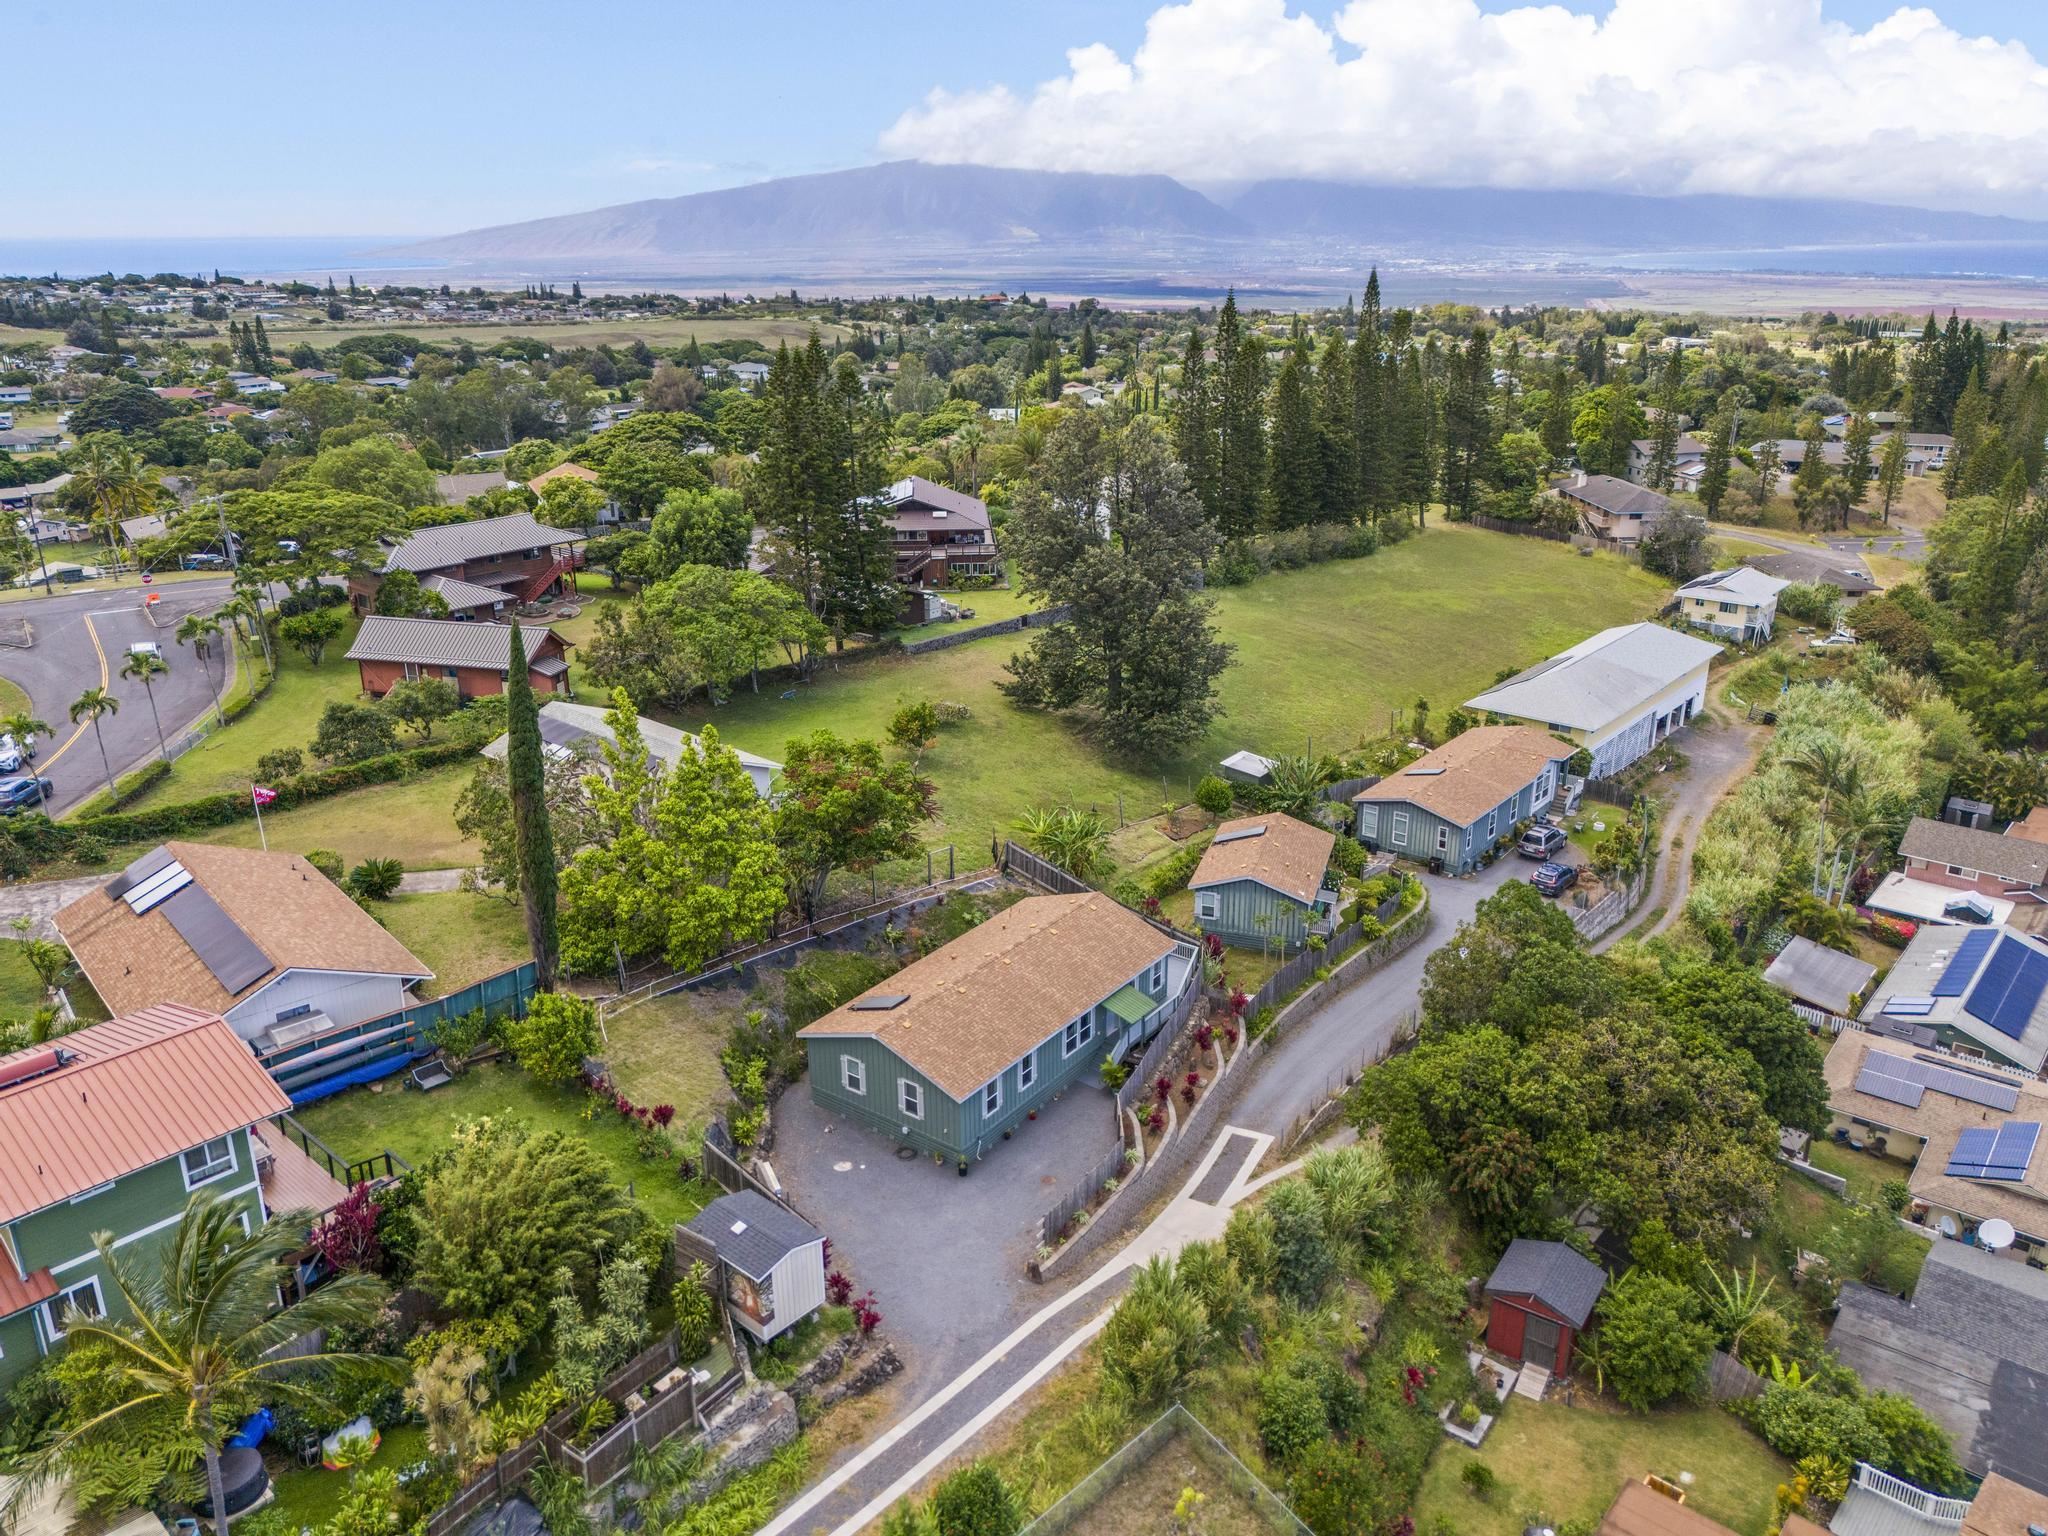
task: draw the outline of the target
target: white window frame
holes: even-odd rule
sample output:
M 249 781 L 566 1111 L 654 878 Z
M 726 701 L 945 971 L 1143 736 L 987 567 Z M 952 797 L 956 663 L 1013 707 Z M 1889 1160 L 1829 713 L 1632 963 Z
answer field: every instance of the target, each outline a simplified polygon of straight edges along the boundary
M 186 1191 L 190 1191 L 232 1175 L 238 1171 L 238 1162 L 234 1147 L 234 1135 L 214 1138 L 198 1147 L 186 1150 L 180 1157 L 181 1174 Z M 208 1163 L 204 1167 L 213 1170 L 195 1178 L 189 1160 L 195 1152 L 204 1155 L 215 1142 L 223 1143 L 227 1149 L 226 1162 L 219 1165 Z
M 1148 989 L 1155 994 L 1162 992 L 1166 983 L 1166 961 L 1162 958 L 1154 964 L 1149 973 L 1148 982 Z
M 1195 915 L 1198 920 L 1214 921 L 1220 916 L 1220 898 L 1218 893 L 1212 890 L 1204 890 L 1195 892 Z
M 982 1091 L 982 1112 L 985 1118 L 994 1116 L 1000 1112 L 1004 1100 L 1002 1079 L 1000 1075 L 987 1082 Z
M 1017 1065 L 1020 1093 L 1027 1092 L 1034 1086 L 1037 1072 L 1035 1051 L 1020 1059 Z
M 908 1118 L 920 1121 L 924 1119 L 924 1104 L 922 1086 L 913 1079 L 899 1077 L 899 1110 Z
M 1361 839 L 1374 839 L 1379 835 L 1379 807 L 1375 805 L 1362 805 L 1360 813 L 1359 835 Z
M 1090 1041 L 1093 1035 L 1093 1009 L 1068 1022 L 1062 1032 L 1062 1059 L 1072 1056 Z
M 1410 820 L 1408 813 L 1402 810 L 1395 810 L 1392 814 L 1389 842 L 1402 847 L 1407 845 Z
M 859 1057 L 851 1054 L 843 1054 L 841 1060 L 841 1082 L 844 1090 L 859 1096 L 865 1096 L 865 1066 Z
M 93 1315 L 103 1317 L 105 1313 L 104 1293 L 98 1275 L 93 1275 L 65 1287 L 42 1304 L 44 1328 L 52 1344 L 67 1336 L 60 1323 L 71 1297 L 75 1294 L 89 1289 L 93 1295 L 97 1310 Z
M 1451 838 L 1450 834 L 1451 830 L 1448 823 L 1439 822 L 1437 829 L 1436 846 L 1436 852 L 1440 855 L 1448 855 L 1450 851 Z

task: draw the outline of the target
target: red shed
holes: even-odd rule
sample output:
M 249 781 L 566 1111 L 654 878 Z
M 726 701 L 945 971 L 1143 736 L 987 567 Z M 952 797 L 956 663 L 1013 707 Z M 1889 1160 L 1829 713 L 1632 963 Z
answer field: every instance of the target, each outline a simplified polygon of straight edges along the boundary
M 1493 1351 L 1507 1359 L 1541 1366 L 1556 1375 L 1568 1369 L 1577 1333 L 1584 1330 L 1606 1282 L 1604 1270 L 1564 1243 L 1517 1238 L 1510 1245 L 1484 1287 L 1490 1304 L 1486 1341 Z

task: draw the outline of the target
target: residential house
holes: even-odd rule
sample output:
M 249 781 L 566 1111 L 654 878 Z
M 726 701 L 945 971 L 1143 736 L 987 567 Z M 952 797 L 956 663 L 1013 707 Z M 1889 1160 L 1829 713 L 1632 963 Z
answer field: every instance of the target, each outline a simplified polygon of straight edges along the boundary
M 2007 826 L 2005 835 L 2048 845 L 2048 807 L 2036 806 L 2030 810 L 2026 817 Z
M 1638 543 L 1649 528 L 1673 510 L 1673 504 L 1661 493 L 1616 477 L 1578 472 L 1568 479 L 1551 485 L 1551 493 L 1569 503 L 1577 512 L 1580 530 L 1592 536 L 1631 545 Z
M 736 1326 L 765 1343 L 788 1331 L 826 1303 L 825 1235 L 788 1208 L 750 1188 L 716 1198 L 683 1226 L 716 1254 L 718 1289 Z
M 168 530 L 168 524 L 162 516 L 154 514 L 146 514 L 121 520 L 118 525 L 122 539 L 131 551 L 145 541 L 163 537 Z
M 13 406 L 30 404 L 32 400 L 32 386 L 24 384 L 16 385 L 0 385 L 0 405 Z
M 152 389 L 152 393 L 164 400 L 176 403 L 194 403 L 214 400 L 216 392 L 208 386 L 160 386 Z
M 56 427 L 36 426 L 0 430 L 0 452 L 24 454 L 35 454 L 55 451 L 62 441 L 62 432 Z
M 1489 1308 L 1485 1339 L 1490 1350 L 1506 1359 L 1562 1376 L 1569 1371 L 1576 1335 L 1585 1329 L 1607 1281 L 1603 1269 L 1563 1242 L 1517 1238 L 1513 1239 L 1483 1287 Z
M 1788 940 L 1763 973 L 1766 982 L 1805 1006 L 1840 1017 L 1853 1017 L 1858 1003 L 1876 975 L 1876 966 L 1849 955 L 1796 935 Z
M 1932 1043 L 1962 1054 L 1983 1057 L 2039 1074 L 2048 1057 L 2048 943 L 2012 929 L 1929 924 L 1914 935 L 1864 1008 L 1862 1017 L 1868 1025 L 1903 1023 L 1932 1034 Z
M 335 884 L 296 854 L 171 841 L 134 860 L 117 876 L 62 908 L 54 919 L 59 934 L 100 997 L 117 1013 L 165 1001 L 224 1015 L 240 1037 L 264 1047 L 281 1025 L 295 1036 L 351 1026 L 401 1010 L 412 1000 L 411 988 L 434 973 Z
M 2031 1466 L 2015 1466 L 2015 1477 L 2002 1476 L 1993 1466 L 2034 1460 L 2022 1448 L 2043 1443 L 2048 1427 L 2026 1412 L 2006 1420 L 2019 1435 L 2002 1434 L 2003 1425 L 1969 1417 L 1980 1410 L 1983 1381 L 1977 1362 L 1957 1357 L 1964 1353 L 1943 1339 L 1928 1358 L 1938 1369 L 1909 1383 L 1908 1396 L 1947 1394 L 1955 1407 L 1973 1395 L 1981 1400 L 1958 1420 L 1962 1427 L 1950 1436 L 1962 1444 L 1982 1439 L 1986 1452 L 1983 1478 L 1968 1500 L 1931 1493 L 1859 1460 L 1847 1491 L 1828 1523 L 1833 1536 L 2028 1536 L 2029 1531 L 2048 1531 L 2048 1492 L 2041 1474 Z M 1942 1285 L 1943 1333 L 1951 1332 L 1968 1285 L 1959 1290 L 1951 1279 Z M 1884 1322 L 1859 1308 L 1855 1323 Z M 1938 1366 L 1946 1358 L 1956 1367 L 1944 1376 Z M 1953 1406 L 1933 1416 L 1944 1423 L 1954 1412 Z M 1780 1536 L 1799 1536 L 1788 1520 Z M 2009 1385 L 2004 1406 L 2013 1407 Z M 1916 1342 L 1934 1343 L 1931 1333 Z M 1972 1342 L 1992 1342 L 1987 1334 Z
M 73 474 L 66 472 L 49 479 L 10 487 L 0 487 L 0 510 L 15 512 L 36 508 L 49 502 L 73 480 Z M 67 524 L 47 524 L 41 529 L 24 531 L 25 535 L 44 540 L 55 538 L 68 541 L 71 529 L 81 525 Z M 60 526 L 67 531 L 61 534 L 52 530 Z
M 352 574 L 349 580 L 350 605 L 358 613 L 370 613 L 384 574 L 407 569 L 425 582 L 431 575 L 451 578 L 471 586 L 495 589 L 515 605 L 534 602 L 551 593 L 573 590 L 573 575 L 584 536 L 544 525 L 529 512 L 421 528 L 389 546 L 380 571 Z
M 963 1168 L 998 1144 L 1003 1135 L 1069 1088 L 1098 1083 L 1100 1064 L 1155 1034 L 1186 989 L 1200 985 L 1199 954 L 1102 893 L 1036 897 L 1018 901 L 798 1032 L 808 1054 L 811 1094 L 820 1106 L 917 1151 L 958 1160 Z
M 1489 715 L 1525 721 L 1588 749 L 1593 757 L 1590 777 L 1607 777 L 1637 760 L 1703 710 L 1710 662 L 1721 653 L 1717 645 L 1649 621 L 1607 629 L 1465 702 L 1467 708 Z
M 552 698 L 538 707 L 543 753 L 560 761 L 579 756 L 598 764 L 602 746 L 616 741 L 605 708 Z M 695 753 L 700 738 L 644 716 L 638 718 L 638 728 L 650 755 L 667 768 L 674 768 L 686 753 Z M 771 798 L 773 782 L 782 765 L 733 746 L 759 797 Z M 480 750 L 487 756 L 501 761 L 507 756 L 509 737 L 502 734 Z
M 895 555 L 895 579 L 900 583 L 916 586 L 944 587 L 951 575 L 987 575 L 995 572 L 997 556 L 987 505 L 978 499 L 914 475 L 890 485 L 876 500 L 887 513 Z
M 1886 873 L 1861 904 L 1873 911 L 1914 924 L 1946 927 L 1963 926 L 1998 926 L 2022 923 L 2015 901 L 1915 878 L 1899 870 Z M 2030 903 L 2029 912 L 2048 916 L 2048 908 Z
M 319 368 L 309 367 L 294 370 L 286 376 L 295 382 L 309 384 L 336 384 L 339 377 L 334 371 Z
M 1511 838 L 1519 826 L 1549 807 L 1562 780 L 1563 766 L 1579 748 L 1526 725 L 1481 725 L 1468 730 L 1354 795 L 1356 835 L 1367 847 L 1428 862 L 1451 874 L 1468 873 L 1490 852 Z
M 146 1267 L 148 1249 L 167 1242 L 195 1191 L 205 1189 L 236 1207 L 245 1228 L 262 1224 L 278 1209 L 330 1209 L 348 1190 L 271 1122 L 290 1108 L 289 1101 L 219 1013 L 166 1001 L 0 1057 L 0 1268 L 0 1392 L 13 1385 L 62 1340 L 68 1310 L 101 1316 L 122 1305 L 95 1246 L 94 1235 L 107 1232 L 125 1257 Z
M 509 622 L 516 604 L 514 595 L 500 588 L 482 586 L 450 576 L 435 574 L 420 578 L 421 589 L 437 595 L 447 607 L 447 617 L 454 620 L 493 623 Z
M 2028 906 L 2044 902 L 2043 886 L 2048 883 L 2048 845 L 2023 834 L 2002 833 L 1914 816 L 1899 844 L 1907 878 L 1952 890 L 1970 891 Z
M 1953 439 L 1943 434 L 1908 433 L 1904 469 L 1909 477 L 1918 477 L 1944 467 Z M 1796 474 L 1803 465 L 1806 455 L 1806 443 L 1801 438 L 1775 440 L 1780 464 L 1786 475 Z M 1831 439 L 1823 444 L 1823 459 L 1830 469 L 1844 469 L 1848 463 L 1848 452 L 1845 442 Z M 1870 451 L 1873 470 L 1879 461 L 1889 434 L 1879 433 L 1873 436 Z M 1753 453 L 1765 445 L 1759 443 L 1752 446 Z
M 1329 934 L 1338 893 L 1331 863 L 1335 834 L 1279 812 L 1223 821 L 1189 880 L 1196 926 L 1241 947 L 1262 947 L 1273 942 L 1290 951 L 1303 947 L 1311 933 Z
M 286 385 L 266 376 L 237 373 L 230 373 L 229 380 L 234 386 L 238 394 L 246 396 L 280 395 L 286 392 Z
M 362 381 L 365 386 L 372 389 L 402 392 L 409 389 L 411 380 L 401 375 L 370 376 Z
M 699 371 L 704 379 L 711 382 L 726 383 L 749 387 L 765 383 L 770 373 L 770 365 L 753 361 L 731 362 L 720 360 L 701 365 Z
M 1656 444 L 1654 439 L 1638 439 L 1631 442 L 1629 454 L 1628 479 L 1638 484 L 1647 483 L 1652 460 L 1655 454 Z M 1680 434 L 1677 438 L 1674 447 L 1673 470 L 1703 462 L 1706 455 L 1706 445 L 1690 435 Z
M 597 472 L 583 465 L 566 461 L 538 474 L 527 482 L 527 488 L 538 494 L 544 492 L 547 486 L 559 480 L 572 479 L 595 485 L 601 479 Z M 616 501 L 608 497 L 598 511 L 598 522 L 603 523 L 615 523 L 621 520 L 621 511 Z
M 419 677 L 441 677 L 455 683 L 463 700 L 503 693 L 508 676 L 509 625 L 468 621 L 371 615 L 365 618 L 346 657 L 358 661 L 362 690 L 372 697 L 382 697 L 397 681 Z M 521 627 L 531 684 L 537 693 L 568 693 L 567 643 L 548 628 Z
M 2048 1275 L 1956 1241 L 1934 1244 L 1908 1300 L 1854 1281 L 1843 1285 L 1828 1347 L 1871 1390 L 1897 1393 L 1912 1400 L 1947 1431 L 1964 1468 L 1986 1479 L 1957 1530 L 2026 1536 L 2048 1517 L 2041 1495 L 2048 1490 L 2048 1307 Z M 1910 1487 L 1887 1478 L 1881 1486 L 1888 1497 L 1859 1508 L 1855 1501 L 1867 1484 L 1860 1468 L 1857 1485 L 1831 1525 L 1854 1536 L 1942 1536 L 1942 1527 L 1911 1511 Z
M 1868 570 L 1856 565 L 1843 563 L 1846 557 L 1832 552 L 1810 554 L 1791 552 L 1746 557 L 1745 564 L 1784 582 L 1810 585 L 1829 584 L 1838 588 L 1846 598 L 1852 599 L 1880 590 Z
M 1792 583 L 1747 565 L 1707 573 L 1680 587 L 1677 592 L 1682 620 L 1745 644 L 1758 644 L 1772 637 L 1779 593 Z
M 437 501 L 444 505 L 462 505 L 472 497 L 505 487 L 509 482 L 503 470 L 490 470 L 441 474 L 435 476 L 435 493 Z

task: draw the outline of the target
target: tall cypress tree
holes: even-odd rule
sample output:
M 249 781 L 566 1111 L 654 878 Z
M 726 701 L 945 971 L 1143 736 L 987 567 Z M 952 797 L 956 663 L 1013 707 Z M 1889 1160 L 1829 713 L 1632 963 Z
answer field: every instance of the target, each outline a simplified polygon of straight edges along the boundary
M 1446 388 L 1443 439 L 1444 500 L 1449 514 L 1467 521 L 1475 510 L 1491 452 L 1491 353 L 1487 331 L 1476 327 L 1463 353 L 1451 360 Z
M 1651 489 L 1667 494 L 1672 488 L 1676 466 L 1676 451 L 1679 434 L 1679 407 L 1682 378 L 1681 351 L 1675 348 L 1667 356 L 1660 374 L 1656 400 L 1658 415 L 1652 434 L 1652 449 L 1645 479 Z
M 1321 462 L 1320 502 L 1317 517 L 1324 522 L 1349 522 L 1358 516 L 1359 491 L 1352 393 L 1351 358 L 1341 331 L 1333 331 L 1326 341 L 1316 371 L 1315 426 Z
M 1078 359 L 1081 369 L 1086 370 L 1094 367 L 1097 359 L 1097 344 L 1091 318 L 1084 321 L 1078 347 Z
M 1700 501 L 1710 519 L 1716 517 L 1727 492 L 1731 472 L 1732 442 L 1737 417 L 1731 408 L 1723 408 L 1709 423 L 1699 490 Z
M 1217 469 L 1218 449 L 1216 432 L 1213 371 L 1208 362 L 1199 324 L 1192 326 L 1183 359 L 1181 377 L 1174 398 L 1174 425 L 1176 450 L 1192 490 L 1212 521 L 1219 520 Z
M 1358 516 L 1377 524 L 1380 514 L 1393 506 L 1387 427 L 1389 389 L 1381 354 L 1382 340 L 1381 299 L 1376 267 L 1369 273 L 1352 350 L 1352 397 L 1354 449 L 1358 487 Z
M 1570 377 L 1561 358 L 1553 367 L 1549 384 L 1549 400 L 1539 429 L 1547 455 L 1553 463 L 1562 462 L 1571 451 L 1573 426 L 1573 397 Z
M 1295 527 L 1317 520 L 1321 505 L 1321 455 L 1311 401 L 1308 368 L 1298 348 L 1290 348 L 1279 370 L 1273 393 L 1267 500 L 1270 527 Z
M 1222 446 L 1222 465 L 1219 477 L 1220 525 L 1226 537 L 1241 537 L 1255 531 L 1267 493 L 1265 416 L 1267 368 L 1263 343 L 1257 336 L 1243 336 L 1234 350 L 1222 393 L 1219 423 Z
M 508 742 L 507 776 L 524 919 L 541 992 L 553 990 L 559 949 L 557 921 L 557 877 L 551 828 L 545 796 L 545 769 L 538 714 L 521 627 L 516 618 L 510 626 L 506 708 Z
M 1860 504 L 1873 476 L 1873 425 L 1868 415 L 1859 410 L 1852 415 L 1846 429 L 1844 473 L 1851 489 L 1851 505 Z

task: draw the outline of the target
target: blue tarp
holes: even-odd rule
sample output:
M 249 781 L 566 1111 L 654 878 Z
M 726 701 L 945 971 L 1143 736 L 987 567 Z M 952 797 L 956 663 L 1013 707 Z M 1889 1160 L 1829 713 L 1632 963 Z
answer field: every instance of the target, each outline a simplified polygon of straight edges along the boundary
M 291 1094 L 293 1108 L 299 1108 L 354 1086 L 384 1078 L 410 1066 L 414 1058 L 408 1053 L 401 1053 L 377 1062 L 373 1062 L 299 1088 Z
M 253 1448 L 259 1446 L 274 1426 L 276 1416 L 268 1407 L 257 1410 L 226 1443 L 228 1447 L 244 1447 Z

